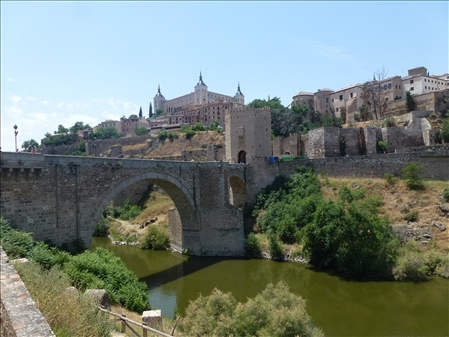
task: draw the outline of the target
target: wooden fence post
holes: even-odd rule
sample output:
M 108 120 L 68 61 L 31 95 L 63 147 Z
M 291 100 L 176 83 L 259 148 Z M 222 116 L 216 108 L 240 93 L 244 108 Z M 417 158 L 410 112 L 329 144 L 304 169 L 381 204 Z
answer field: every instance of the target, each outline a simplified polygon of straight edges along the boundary
M 123 320 L 121 320 L 121 333 L 125 333 L 126 329 L 125 321 Z M 122 314 L 123 315 L 121 316 L 126 318 L 126 315 Z

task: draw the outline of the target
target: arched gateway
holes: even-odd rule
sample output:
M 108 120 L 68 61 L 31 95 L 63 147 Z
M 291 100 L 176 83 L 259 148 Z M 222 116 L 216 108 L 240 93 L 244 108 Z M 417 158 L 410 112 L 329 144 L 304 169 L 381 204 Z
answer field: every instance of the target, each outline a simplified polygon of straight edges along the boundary
M 244 255 L 243 213 L 240 207 L 245 191 L 242 187 L 242 181 L 246 180 L 241 166 L 222 162 L 210 162 L 204 163 L 108 158 L 98 158 L 44 155 L 36 155 L 17 153 L 1 153 L 2 161 L 1 210 L 2 216 L 21 229 L 32 232 L 37 240 L 49 240 L 58 245 L 80 238 L 89 246 L 94 228 L 110 201 L 120 194 L 127 193 L 128 189 L 151 182 L 164 189 L 174 202 L 176 209 L 169 213 L 170 240 L 172 247 L 178 250 L 188 250 L 192 255 L 235 256 Z M 230 191 L 234 191 L 234 202 L 231 203 Z

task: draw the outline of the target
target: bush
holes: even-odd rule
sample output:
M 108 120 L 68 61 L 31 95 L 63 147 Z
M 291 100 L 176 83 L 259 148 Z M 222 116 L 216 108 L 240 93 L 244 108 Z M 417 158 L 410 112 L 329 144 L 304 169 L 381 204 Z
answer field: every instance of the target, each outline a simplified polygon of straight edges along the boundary
M 424 190 L 425 188 L 424 184 L 423 183 L 423 178 L 421 177 L 421 173 L 424 167 L 421 164 L 417 163 L 411 163 L 402 169 L 402 174 L 404 178 L 405 180 L 406 178 L 406 184 L 409 189 L 416 190 Z
M 377 216 L 379 200 L 370 198 L 366 201 L 355 201 L 350 202 L 340 199 L 335 202 L 331 200 L 322 202 L 316 210 L 313 221 L 303 228 L 302 233 L 304 244 L 304 251 L 310 258 L 311 263 L 321 267 L 332 267 L 346 273 L 363 275 L 382 278 L 388 277 L 396 257 L 396 253 L 399 242 L 394 235 L 391 227 L 386 220 Z
M 395 125 L 395 121 L 393 117 L 387 117 L 385 120 L 385 126 L 388 127 L 394 127 Z
M 186 310 L 185 318 L 180 322 L 179 328 L 186 336 L 214 336 L 218 337 L 237 336 L 275 336 L 279 337 L 296 336 L 324 336 L 321 330 L 313 326 L 310 318 L 305 309 L 305 302 L 301 297 L 291 293 L 285 283 L 281 282 L 274 286 L 270 283 L 264 291 L 253 299 L 249 299 L 246 303 L 237 303 L 232 294 L 214 289 L 211 295 L 204 297 L 200 295 L 195 301 L 191 301 Z
M 6 253 L 11 259 L 20 258 L 26 257 L 28 253 L 34 246 L 36 244 L 32 235 L 24 231 L 13 228 L 6 219 L 0 217 L 0 244 L 3 248 Z
M 281 242 L 279 242 L 276 236 L 277 235 L 271 234 L 269 237 L 269 243 L 268 247 L 269 249 L 269 253 L 272 259 L 282 259 L 283 257 L 283 246 Z
M 443 127 L 439 134 L 439 137 L 447 143 L 449 142 L 449 119 L 446 119 L 444 122 Z M 447 112 L 446 114 L 447 118 L 449 114 Z M 446 109 L 446 111 L 449 111 L 449 109 Z
M 55 266 L 62 267 L 70 260 L 71 256 L 68 252 L 60 250 L 56 247 L 51 247 L 47 244 L 43 242 L 38 242 L 29 252 L 27 255 L 27 259 L 34 261 L 40 265 L 44 269 L 50 269 Z
M 98 222 L 94 231 L 93 236 L 107 236 L 109 231 L 110 226 L 109 221 L 108 219 L 102 216 Z
M 167 249 L 170 247 L 170 243 L 168 233 L 162 229 L 153 225 L 148 228 L 142 241 L 140 246 L 142 249 L 161 250 Z
M 387 142 L 383 141 L 379 141 L 376 146 L 377 152 L 384 153 L 386 152 L 387 148 Z
M 140 282 L 136 276 L 131 271 L 127 269 L 123 262 L 111 252 L 101 248 L 97 248 L 95 252 L 87 251 L 71 258 L 65 265 L 64 270 L 68 275 L 72 283 L 79 289 L 83 291 L 87 289 L 106 289 L 112 302 L 118 303 L 130 310 L 140 312 L 148 308 L 148 287 L 144 282 Z
M 117 206 L 113 208 L 113 216 L 114 218 L 118 218 L 122 220 L 126 220 L 133 219 L 139 215 L 142 211 L 141 207 L 137 205 L 131 205 L 129 200 L 127 198 L 124 202 L 123 206 Z
M 449 187 L 447 188 L 443 191 L 442 198 L 444 202 L 449 202 Z
M 259 256 L 261 253 L 261 246 L 259 241 L 257 237 L 254 233 L 250 233 L 247 238 L 245 247 L 246 253 L 249 256 Z
M 410 252 L 404 256 L 399 258 L 396 265 L 393 269 L 393 275 L 395 280 L 407 280 L 422 281 L 427 279 L 428 268 L 425 263 L 422 255 L 416 252 Z
M 164 130 L 162 130 L 157 136 L 158 140 L 162 141 L 166 141 L 164 140 L 167 139 L 169 135 L 168 131 Z
M 419 218 L 418 212 L 416 211 L 410 213 L 405 216 L 404 220 L 411 222 L 416 222 Z
M 390 173 L 386 173 L 385 172 L 384 177 L 388 185 L 393 186 L 398 182 L 398 178 L 394 177 L 395 176 Z

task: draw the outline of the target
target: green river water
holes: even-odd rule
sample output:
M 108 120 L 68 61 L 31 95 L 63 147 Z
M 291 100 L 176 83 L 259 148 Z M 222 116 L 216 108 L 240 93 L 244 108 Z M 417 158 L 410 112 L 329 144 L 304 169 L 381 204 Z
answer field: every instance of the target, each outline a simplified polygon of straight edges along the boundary
M 209 295 L 214 288 L 227 292 L 231 292 L 238 301 L 243 301 L 260 293 L 268 283 L 286 282 L 292 291 L 307 300 L 307 311 L 312 318 L 314 324 L 322 329 L 327 336 L 449 336 L 449 279 L 435 278 L 423 283 L 401 282 L 367 282 L 344 279 L 340 276 L 314 270 L 309 266 L 297 263 L 254 259 L 238 259 L 203 257 L 191 257 L 168 251 L 149 251 L 130 246 L 113 246 L 108 238 L 94 238 L 91 249 L 102 247 L 111 251 L 122 259 L 128 268 L 132 270 L 139 278 L 147 283 L 150 289 L 149 301 L 152 308 L 161 309 L 164 316 L 173 317 L 175 308 L 183 313 L 189 302 L 200 294 Z

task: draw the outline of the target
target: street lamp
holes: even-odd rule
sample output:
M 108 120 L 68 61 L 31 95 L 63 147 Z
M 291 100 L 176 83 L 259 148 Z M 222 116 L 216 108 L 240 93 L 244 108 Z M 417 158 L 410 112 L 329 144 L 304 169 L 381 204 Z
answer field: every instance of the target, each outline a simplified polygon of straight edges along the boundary
M 18 152 L 17 143 L 17 138 L 18 130 L 17 132 L 18 126 L 16 125 L 14 125 L 14 128 L 15 132 L 14 130 L 15 138 L 15 146 L 16 152 Z

